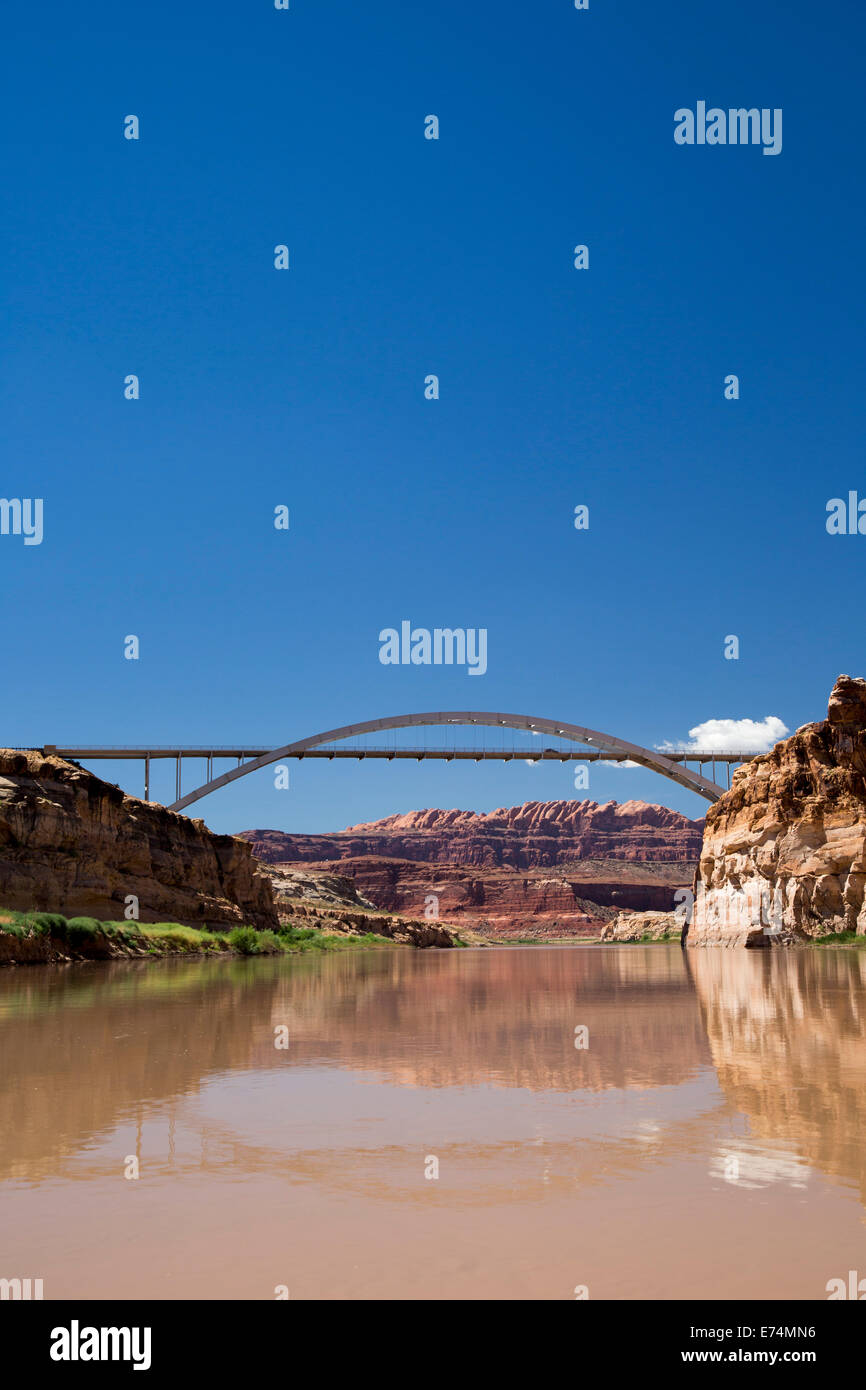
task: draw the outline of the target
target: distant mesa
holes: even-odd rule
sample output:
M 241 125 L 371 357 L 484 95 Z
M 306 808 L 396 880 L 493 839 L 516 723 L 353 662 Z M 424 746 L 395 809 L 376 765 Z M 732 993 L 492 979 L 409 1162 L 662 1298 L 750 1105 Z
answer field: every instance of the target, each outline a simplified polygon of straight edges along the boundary
M 678 889 L 690 888 L 702 841 L 703 825 L 667 808 L 642 802 L 535 801 L 482 814 L 463 810 L 426 809 L 400 813 L 339 832 L 305 835 L 269 830 L 242 831 L 258 858 L 271 866 L 275 882 L 288 865 L 304 864 L 322 873 L 345 875 L 366 898 L 382 910 L 421 918 L 435 911 L 440 920 L 494 937 L 544 939 L 593 935 L 622 909 L 669 911 L 676 907 Z
M 550 867 L 588 857 L 675 863 L 697 859 L 702 844 L 703 819 L 693 820 L 662 806 L 634 800 L 624 803 L 569 800 L 547 802 L 531 801 L 517 807 L 501 808 L 488 813 L 432 809 L 418 810 L 348 827 L 345 831 L 310 835 L 264 830 L 245 831 L 240 834 L 254 845 L 256 855 L 266 862 L 297 862 L 374 855 L 440 863 L 519 868 Z

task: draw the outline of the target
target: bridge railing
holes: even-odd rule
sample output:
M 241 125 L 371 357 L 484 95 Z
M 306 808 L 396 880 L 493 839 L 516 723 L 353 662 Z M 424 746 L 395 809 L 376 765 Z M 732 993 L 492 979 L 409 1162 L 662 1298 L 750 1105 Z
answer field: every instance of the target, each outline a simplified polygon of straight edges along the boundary
M 181 810 L 219 787 L 281 759 L 384 759 L 506 761 L 606 762 L 644 767 L 661 773 L 712 801 L 725 790 L 716 779 L 716 766 L 726 766 L 730 785 L 730 767 L 758 755 L 741 750 L 649 749 L 583 726 L 521 715 L 465 711 L 440 711 L 387 717 L 345 726 L 288 744 L 180 745 L 44 745 L 44 752 L 80 762 L 95 760 L 141 760 L 144 764 L 144 797 L 149 801 L 151 761 L 170 758 L 176 762 L 176 799 L 170 809 Z M 207 780 L 193 792 L 181 796 L 181 769 L 184 758 L 207 760 Z M 476 730 L 481 739 L 473 745 L 450 743 L 447 736 L 428 734 L 435 728 L 449 731 L 460 725 Z M 397 744 L 397 730 L 424 729 L 425 746 Z M 214 775 L 214 762 L 230 759 L 238 764 L 235 769 Z M 510 745 L 491 746 L 493 729 L 504 735 L 511 730 Z M 390 745 L 363 741 L 366 737 L 378 737 L 390 731 L 396 736 Z M 705 767 L 712 767 L 712 780 L 702 773 Z
M 395 755 L 445 757 L 453 754 L 499 756 L 534 759 L 541 756 L 566 757 L 570 760 L 598 759 L 621 762 L 627 761 L 623 754 L 591 746 L 541 747 L 535 744 L 489 747 L 447 745 L 439 748 L 423 746 L 344 745 L 322 745 L 313 749 L 286 752 L 284 756 L 297 758 L 328 757 L 338 753 L 350 757 L 371 756 L 389 758 Z M 93 745 L 84 746 L 44 745 L 39 749 L 34 746 L 17 746 L 14 751 L 39 751 L 60 757 L 116 760 L 154 758 L 198 757 L 255 758 L 268 753 L 274 745 Z M 756 752 L 675 750 L 666 749 L 663 756 L 671 761 L 700 764 L 717 763 L 740 763 L 760 755 Z

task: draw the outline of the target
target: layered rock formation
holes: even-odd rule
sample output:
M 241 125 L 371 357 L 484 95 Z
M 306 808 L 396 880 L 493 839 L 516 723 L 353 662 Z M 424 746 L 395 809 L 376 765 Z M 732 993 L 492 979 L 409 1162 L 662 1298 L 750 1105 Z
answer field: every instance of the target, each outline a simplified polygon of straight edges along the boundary
M 351 878 L 357 890 L 380 909 L 430 921 L 430 917 L 495 936 L 545 939 L 593 935 L 620 909 L 674 909 L 677 889 L 691 884 L 703 826 L 665 808 L 643 803 L 558 802 L 535 802 L 486 814 L 431 810 L 412 812 L 330 834 L 302 835 L 265 830 L 243 832 L 259 858 L 283 871 L 293 864 Z
M 606 942 L 635 941 L 680 939 L 682 928 L 682 920 L 676 913 L 664 912 L 625 912 L 619 914 L 604 926 L 601 932 L 601 941 Z
M 665 807 L 638 801 L 600 803 L 577 800 L 529 803 L 484 814 L 457 810 L 424 810 L 391 816 L 379 821 L 353 826 L 342 832 L 303 836 L 270 830 L 248 830 L 241 834 L 254 845 L 256 856 L 268 863 L 319 862 L 366 856 L 481 867 L 508 867 L 516 869 L 556 866 L 580 859 L 594 858 L 657 863 L 695 861 L 700 853 L 703 821 L 689 819 Z
M 377 911 L 376 905 L 360 894 L 351 878 L 329 872 L 286 866 L 274 866 L 269 871 L 275 894 L 278 914 L 282 922 L 355 936 L 362 936 L 370 933 L 419 948 L 437 947 L 448 948 L 459 944 L 456 933 L 436 920 L 419 919 Z
M 232 836 L 211 834 L 201 820 L 191 820 L 162 807 L 137 800 L 72 763 L 34 751 L 0 750 L 0 906 L 16 910 L 60 912 L 67 916 L 92 916 L 100 920 L 123 920 L 126 900 L 132 894 L 138 899 L 140 922 L 174 921 L 193 926 L 250 925 L 270 929 L 279 924 L 270 880 L 254 859 L 250 845 Z
M 381 909 L 421 917 L 434 911 L 444 921 L 481 930 L 493 935 L 548 938 L 597 934 L 602 924 L 623 908 L 673 908 L 677 889 L 689 885 L 693 870 L 689 864 L 650 865 L 609 860 L 590 860 L 559 869 L 530 869 L 521 871 L 505 868 L 482 869 L 369 856 L 345 859 L 316 866 L 321 871 L 348 875 L 358 891 Z
M 737 769 L 730 788 L 709 811 L 695 887 L 696 899 L 687 944 L 763 945 L 788 944 L 842 931 L 866 932 L 866 681 L 842 675 L 832 689 L 826 721 L 806 725 L 768 752 Z

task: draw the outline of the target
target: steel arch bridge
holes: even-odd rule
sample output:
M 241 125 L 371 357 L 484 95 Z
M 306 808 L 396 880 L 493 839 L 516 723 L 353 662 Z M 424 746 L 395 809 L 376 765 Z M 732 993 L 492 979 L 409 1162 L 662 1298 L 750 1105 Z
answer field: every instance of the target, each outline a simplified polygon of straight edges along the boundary
M 178 812 L 238 779 L 284 759 L 309 757 L 330 758 L 397 758 L 438 759 L 556 761 L 630 761 L 662 775 L 713 803 L 727 788 L 686 766 L 689 760 L 701 766 L 718 763 L 729 764 L 745 761 L 754 754 L 725 752 L 700 754 L 687 750 L 664 753 L 644 748 L 600 731 L 542 717 L 486 711 L 437 711 L 397 715 L 339 727 L 270 750 L 243 745 L 232 748 L 198 747 L 63 747 L 46 744 L 44 752 L 80 760 L 137 758 L 145 761 L 145 800 L 149 799 L 149 774 L 151 758 L 177 758 L 177 798 L 168 808 Z M 376 732 L 447 725 L 462 725 L 519 731 L 559 738 L 576 745 L 574 751 L 559 749 L 485 750 L 368 748 L 340 749 L 329 746 Z M 207 758 L 208 780 L 181 796 L 180 774 L 183 757 Z M 212 776 L 214 757 L 237 757 L 238 765 L 219 775 Z

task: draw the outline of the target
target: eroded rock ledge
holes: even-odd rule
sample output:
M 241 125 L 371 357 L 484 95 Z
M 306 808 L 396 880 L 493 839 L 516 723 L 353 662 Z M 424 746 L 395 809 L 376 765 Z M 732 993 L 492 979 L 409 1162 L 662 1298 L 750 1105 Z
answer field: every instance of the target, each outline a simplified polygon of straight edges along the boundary
M 823 935 L 847 931 L 866 935 L 866 680 L 841 675 L 832 689 L 827 720 L 803 726 L 794 735 L 735 771 L 731 787 L 707 813 L 703 847 L 695 883 L 695 900 L 688 945 L 762 946 L 806 942 Z
M 679 940 L 682 932 L 682 919 L 676 912 L 660 912 L 656 911 L 636 912 L 620 912 L 614 919 L 603 926 L 600 936 L 601 942 L 634 942 Z
M 350 878 L 333 873 L 324 873 L 291 865 L 272 866 L 269 871 L 281 921 L 357 937 L 370 933 L 419 948 L 437 947 L 448 948 L 460 944 L 457 932 L 448 924 L 381 912 L 368 898 L 362 895 Z
M 175 921 L 195 926 L 251 925 L 262 929 L 277 927 L 278 919 L 271 884 L 246 842 L 229 835 L 212 834 L 201 820 L 193 820 L 130 796 L 74 764 L 36 751 L 0 750 L 0 906 L 21 911 L 45 911 L 122 921 L 128 895 L 138 897 L 141 922 Z

